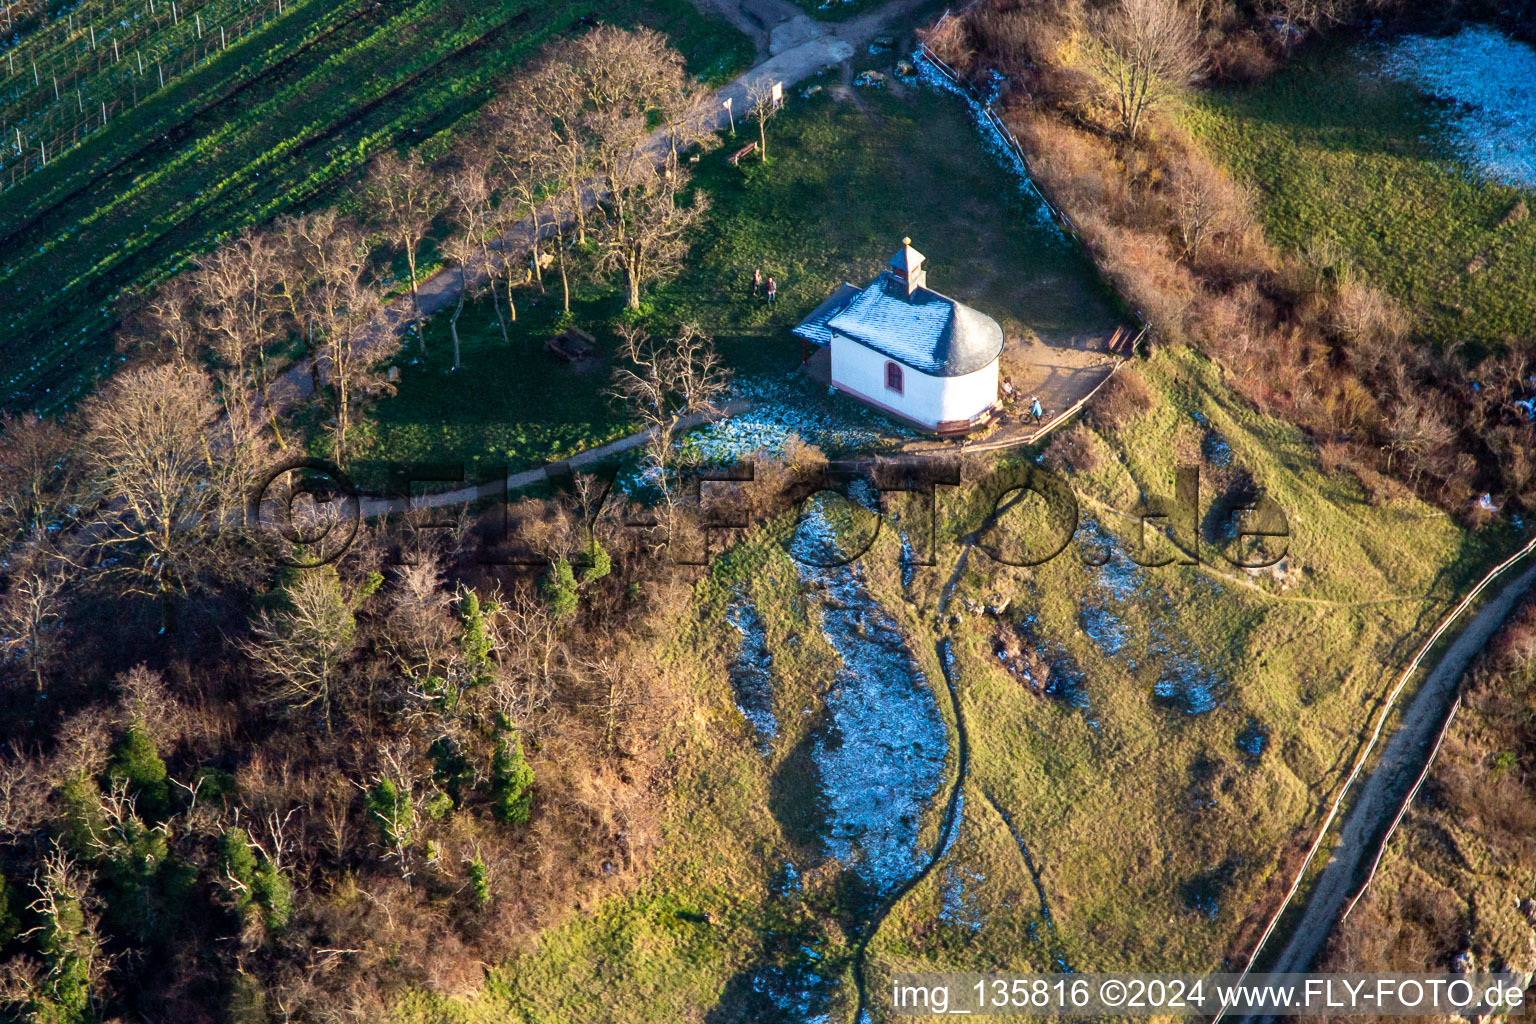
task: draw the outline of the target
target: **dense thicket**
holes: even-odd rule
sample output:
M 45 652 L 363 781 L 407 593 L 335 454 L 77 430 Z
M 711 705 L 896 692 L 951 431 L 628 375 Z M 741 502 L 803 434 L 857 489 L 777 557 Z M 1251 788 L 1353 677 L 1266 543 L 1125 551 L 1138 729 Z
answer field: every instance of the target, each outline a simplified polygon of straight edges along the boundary
M 6 1014 L 59 1024 L 119 1017 L 176 1021 L 378 1019 L 399 984 L 460 991 L 535 931 L 629 874 L 656 837 L 660 731 L 673 696 L 649 634 L 681 593 L 650 557 L 651 530 L 620 529 L 584 480 L 568 496 L 521 502 L 501 533 L 431 528 L 418 517 L 363 526 L 344 552 L 305 533 L 335 507 L 298 496 L 299 533 L 248 529 L 246 514 L 288 505 L 306 488 L 303 472 L 278 473 L 266 503 L 247 508 L 270 469 L 319 448 L 344 465 L 361 407 L 390 390 L 383 368 L 402 342 L 383 319 L 388 261 L 402 255 L 412 296 L 427 237 L 454 262 L 467 291 L 488 291 L 503 322 L 516 317 L 518 290 L 566 286 L 575 275 L 610 275 L 632 303 L 680 258 L 682 235 L 704 208 L 683 199 L 688 173 L 679 155 L 705 138 L 701 93 L 658 34 L 598 28 L 561 43 L 503 91 L 474 136 L 433 167 L 408 154 L 381 158 L 366 183 L 369 225 L 321 208 L 239 236 L 143 301 L 120 341 L 127 364 L 66 422 L 14 416 L 0 424 L 0 526 L 6 553 L 0 604 L 0 998 Z M 721 376 L 708 342 L 689 331 L 677 345 L 636 338 L 616 401 L 656 399 L 660 434 L 718 392 Z M 635 153 L 657 123 L 672 141 L 660 167 Z M 694 383 L 658 378 L 663 365 Z

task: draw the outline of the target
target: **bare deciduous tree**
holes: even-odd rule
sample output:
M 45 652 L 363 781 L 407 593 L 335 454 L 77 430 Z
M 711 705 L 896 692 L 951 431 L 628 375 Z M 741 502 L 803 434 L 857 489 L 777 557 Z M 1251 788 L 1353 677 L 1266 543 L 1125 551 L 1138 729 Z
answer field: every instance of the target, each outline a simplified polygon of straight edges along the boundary
M 26 1002 L 42 992 L 62 1001 L 97 1000 L 110 962 L 100 935 L 90 877 L 65 850 L 55 843 L 51 851 L 43 856 L 40 868 L 35 871 L 32 886 L 38 895 L 27 907 L 39 922 L 22 936 L 37 936 L 45 958 L 38 987 L 23 995 Z
M 530 220 L 529 244 L 532 254 L 530 273 L 542 293 L 544 288 L 542 243 L 545 233 L 543 191 L 557 173 L 556 162 L 543 146 L 551 134 L 542 114 L 523 87 L 514 84 L 489 105 L 481 121 L 482 145 L 489 151 L 493 183 L 501 195 L 509 220 Z
M 1212 237 L 1240 227 L 1243 222 L 1244 197 L 1234 183 L 1216 166 L 1201 159 L 1194 158 L 1173 164 L 1169 177 L 1169 190 L 1185 256 L 1190 262 L 1198 261 L 1202 246 Z
M 1269 17 L 1280 35 L 1282 48 L 1288 53 L 1294 48 L 1295 44 L 1312 31 L 1324 28 L 1343 19 L 1349 12 L 1352 0 L 1265 0 L 1259 7 Z
M 455 307 L 449 318 L 449 324 L 453 353 L 453 370 L 461 369 L 462 349 L 458 325 L 467 298 L 471 290 L 470 267 L 480 249 L 478 242 L 467 232 L 459 230 L 444 239 L 439 247 L 444 257 L 458 271 L 459 283 Z
M 268 353 L 288 336 L 293 324 L 281 292 L 283 276 L 279 268 L 280 255 L 271 236 L 249 232 L 232 242 L 196 259 L 198 269 L 190 276 L 191 287 L 197 298 L 198 326 L 207 338 L 221 366 L 221 397 L 228 415 L 231 438 L 237 446 L 248 449 L 256 443 L 252 433 L 269 424 L 279 445 L 284 443 L 272 404 L 273 373 Z
M 405 740 L 388 746 L 381 751 L 379 768 L 368 780 L 365 790 L 371 812 L 380 828 L 381 840 L 377 845 L 382 849 L 385 859 L 395 861 L 404 879 L 408 882 L 412 876 L 411 854 L 417 838 L 420 794 L 424 781 L 424 774 Z
M 493 282 L 497 273 L 497 260 L 491 245 L 496 239 L 497 220 L 493 202 L 493 193 L 483 170 L 476 166 L 465 166 L 457 169 L 448 178 L 446 189 L 450 202 L 450 216 L 464 236 L 474 242 L 481 260 L 480 269 Z M 509 343 L 507 321 L 493 286 L 490 293 L 503 342 Z M 461 285 L 467 287 L 469 271 L 466 261 L 460 260 Z
M 1120 0 L 1094 20 L 1094 37 L 1088 51 L 1089 66 L 1114 95 L 1121 127 L 1133 141 L 1137 137 L 1146 112 L 1197 78 L 1206 66 L 1195 20 L 1174 0 Z
M 30 545 L 24 553 L 13 553 L 8 587 L 0 600 L 0 652 L 21 662 L 33 677 L 39 692 L 45 688 L 45 672 L 55 659 L 64 644 L 64 612 L 67 577 L 63 560 L 53 556 L 40 542 Z
M 1396 403 L 1386 424 L 1388 460 L 1387 465 L 1389 472 L 1395 460 L 1402 459 L 1411 484 L 1416 484 L 1421 477 L 1442 475 L 1453 452 L 1456 439 L 1455 430 L 1436 409 L 1410 397 Z
M 680 166 L 681 153 L 695 146 L 707 147 L 716 143 L 715 119 L 718 109 L 712 91 L 687 78 L 681 88 L 662 98 L 660 110 L 661 123 L 668 145 L 667 165 L 670 172 L 676 173 Z
M 680 268 L 688 250 L 688 233 L 707 213 L 709 206 L 708 196 L 698 191 L 687 206 L 678 204 L 677 195 L 685 180 L 681 172 L 671 177 L 646 166 L 636 170 L 634 179 L 622 184 L 619 192 L 624 196 L 623 213 L 616 211 L 601 235 L 599 267 L 620 272 L 624 281 L 627 308 L 640 309 L 642 289 L 648 284 L 673 274 Z
M 490 686 L 485 689 L 483 698 L 489 707 L 519 728 L 524 728 L 549 705 L 555 689 L 555 677 L 563 653 L 555 622 L 544 605 L 520 591 L 506 601 L 498 602 L 496 615 L 491 619 L 491 633 L 498 662 Z
M 1396 343 L 1405 329 L 1403 315 L 1386 295 L 1372 287 L 1357 274 L 1346 271 L 1340 275 L 1337 291 L 1330 306 L 1328 323 L 1338 334 L 1358 347 L 1370 347 Z
M 331 208 L 297 216 L 279 218 L 275 230 L 279 251 L 285 255 L 278 268 L 281 278 L 281 294 L 293 316 L 304 344 L 313 391 L 318 396 L 323 390 L 315 331 L 316 304 L 325 302 L 327 288 L 334 289 L 344 279 L 360 276 L 367 261 L 362 256 L 363 240 Z
M 31 414 L 2 414 L 0 418 L 0 527 L 14 540 L 58 522 L 65 506 L 74 500 L 78 470 L 74 437 L 56 421 Z
M 779 112 L 780 104 L 775 94 L 778 81 L 771 75 L 761 75 L 748 82 L 746 95 L 749 114 L 758 126 L 759 134 L 759 156 L 762 163 L 767 163 L 766 124 Z
M 727 391 L 729 375 L 711 341 L 696 326 L 684 325 L 675 341 L 655 343 L 645 331 L 631 326 L 623 328 L 620 355 L 631 365 L 614 370 L 614 392 L 650 431 L 646 449 L 664 493 L 669 493 L 667 473 L 672 461 L 672 438 L 681 417 L 691 413 L 717 414 L 716 401 Z
M 49 812 L 48 801 L 54 787 L 43 765 L 16 754 L 2 754 L 0 758 L 0 835 L 9 841 L 33 831 L 34 827 Z
M 387 629 L 384 643 L 408 686 L 415 688 L 434 676 L 442 675 L 456 634 L 451 613 L 452 595 L 444 588 L 442 562 L 434 553 L 419 556 L 415 564 L 400 567 L 394 585 L 387 594 Z
M 382 298 L 368 277 L 369 245 L 362 233 L 345 221 L 317 214 L 296 220 L 293 233 L 299 259 L 305 266 L 306 287 L 301 308 L 306 322 L 311 373 L 318 395 L 329 391 L 336 463 L 345 465 L 348 435 L 357 412 L 356 402 L 369 390 L 385 392 L 389 389 L 377 367 L 391 356 L 398 341 L 387 332 L 374 329 L 382 313 Z
M 333 707 L 342 669 L 356 647 L 356 619 L 337 573 L 330 567 L 303 572 L 283 591 L 283 606 L 262 611 L 252 624 L 252 638 L 241 646 L 273 684 L 272 698 L 294 712 L 317 706 L 328 732 L 333 729 Z
M 444 198 L 438 175 L 424 164 L 417 152 L 403 158 L 391 152 L 376 160 L 369 171 L 365 192 L 379 226 L 393 238 L 406 258 L 412 299 L 414 324 L 421 356 L 426 358 L 426 346 L 419 295 L 417 266 L 421 248 L 434 219 L 442 210 Z
M 581 82 L 571 61 L 559 54 L 552 54 L 536 64 L 527 76 L 529 101 L 540 114 L 535 124 L 545 133 L 537 145 L 547 154 L 566 207 L 572 214 L 578 244 L 585 243 L 586 231 L 585 209 L 588 179 L 592 172 L 591 156 L 583 127 L 584 93 Z
M 237 495 L 240 481 L 224 478 L 212 454 L 209 427 L 217 412 L 209 379 L 199 370 L 180 361 L 121 372 L 84 406 L 86 463 L 100 492 L 100 512 L 90 532 L 94 544 L 109 555 L 108 571 L 127 580 L 127 591 L 157 597 L 168 614 L 168 599 L 197 587 L 204 571 L 219 567 L 219 518 L 228 498 Z
M 319 352 L 326 382 L 331 392 L 336 463 L 345 465 L 349 432 L 357 413 L 357 400 L 368 392 L 387 393 L 393 390 L 378 368 L 393 353 L 386 343 L 387 332 L 371 332 L 382 313 L 382 300 L 375 288 L 358 277 L 341 282 L 324 305 L 317 310 L 316 325 L 323 337 Z
M 584 135 L 607 202 L 615 211 L 615 229 L 621 237 L 627 229 L 629 190 L 651 161 L 643 146 L 650 133 L 650 114 L 662 111 L 682 93 L 686 78 L 682 58 L 658 32 L 643 28 L 632 31 L 604 25 L 579 37 L 566 47 L 582 94 Z
M 180 275 L 165 282 L 155 289 L 136 318 L 145 341 L 182 358 L 190 358 L 197 345 L 197 300 L 188 277 Z

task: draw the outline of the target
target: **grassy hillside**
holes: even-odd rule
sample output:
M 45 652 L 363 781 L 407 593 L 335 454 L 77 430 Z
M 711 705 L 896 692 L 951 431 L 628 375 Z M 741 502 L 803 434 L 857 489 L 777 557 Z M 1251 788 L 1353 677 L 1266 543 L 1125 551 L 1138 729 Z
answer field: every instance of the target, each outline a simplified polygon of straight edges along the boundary
M 0 194 L 0 235 L 10 256 L 0 273 L 10 343 L 0 361 L 0 406 L 58 408 L 111 364 L 110 331 L 119 295 L 162 278 L 217 239 L 295 208 L 335 201 L 370 155 L 388 146 L 417 145 L 435 153 L 455 127 L 488 97 L 492 84 L 550 39 L 574 29 L 588 16 L 629 24 L 646 23 L 668 31 L 697 74 L 719 80 L 751 60 L 751 42 L 723 22 L 702 17 L 686 0 L 625 0 L 621 3 L 429 0 L 383 4 L 360 0 L 332 4 L 303 1 L 169 85 L 42 170 Z
M 1467 340 L 1495 347 L 1515 338 L 1529 339 L 1536 324 L 1536 295 L 1528 285 L 1536 268 L 1536 222 L 1526 212 L 1536 197 L 1529 191 L 1485 180 L 1459 162 L 1448 130 L 1449 106 L 1381 72 L 1379 52 L 1369 47 L 1324 45 L 1259 85 L 1201 94 L 1186 122 L 1239 177 L 1256 187 L 1267 233 L 1274 241 L 1328 267 L 1356 269 L 1397 300 L 1420 328 L 1441 342 Z
M 1276 885 L 1282 852 L 1339 780 L 1363 722 L 1424 626 L 1442 611 L 1490 549 L 1420 503 L 1406 499 L 1374 507 L 1353 478 L 1324 475 L 1301 434 L 1236 402 L 1214 366 L 1188 353 L 1164 353 L 1145 367 L 1154 402 L 1149 411 L 1072 437 L 1093 454 L 1073 476 L 1085 525 L 1063 555 L 1036 569 L 1011 569 L 979 556 L 958 590 L 954 653 L 973 757 L 966 783 L 966 825 L 946 867 L 908 898 L 878 939 L 878 957 L 888 969 L 1048 966 L 1060 956 L 1076 970 L 1204 970 L 1219 966 L 1256 901 Z M 1125 516 L 1144 494 L 1171 497 L 1177 465 L 1200 466 L 1204 565 L 1140 568 L 1126 560 Z M 1290 529 L 1285 584 L 1268 572 L 1246 574 L 1221 559 L 1220 525 L 1210 509 L 1251 480 L 1284 509 Z M 998 652 L 1012 640 L 1040 660 L 1025 661 L 1034 683 Z M 921 575 L 911 589 L 924 611 L 935 606 L 934 577 Z M 1028 521 L 1011 512 L 998 537 L 1020 537 Z M 1113 553 L 1102 569 L 1086 564 L 1102 557 L 1104 537 Z
M 940 816 L 957 773 L 957 732 L 938 655 L 947 637 L 968 749 L 957 830 L 936 866 L 897 902 L 869 946 L 871 991 L 891 969 L 1208 969 L 1219 965 L 1256 900 L 1279 882 L 1282 851 L 1338 781 L 1365 718 L 1420 634 L 1503 537 L 1473 537 L 1411 498 L 1373 506 L 1354 480 L 1324 474 L 1299 433 L 1236 402 L 1213 366 L 1187 353 L 1163 353 L 1144 368 L 1154 402 L 1148 411 L 1073 436 L 1098 456 L 1097 468 L 1072 473 L 1086 523 L 1061 557 L 1031 570 L 1001 567 L 974 551 L 945 615 L 938 604 L 960 550 L 955 538 L 976 525 L 983 505 L 957 492 L 944 504 L 936 566 L 902 568 L 900 522 L 890 522 L 857 567 L 870 603 L 857 616 L 896 623 L 950 736 L 945 785 L 924 815 L 911 871 L 938 845 Z M 406 1021 L 797 1020 L 773 994 L 821 985 L 832 1020 L 850 1014 L 852 953 L 868 922 L 825 828 L 830 785 L 814 758 L 842 664 L 835 626 L 840 602 L 784 557 L 783 523 L 753 533 L 709 569 L 665 654 L 677 679 L 691 681 L 693 703 L 673 711 L 676 789 L 657 861 L 633 883 L 493 973 L 485 995 L 467 1001 L 420 994 L 399 1009 Z M 1110 509 L 1130 509 L 1141 492 L 1167 493 L 1176 463 L 1201 465 L 1207 509 L 1245 472 L 1285 508 L 1291 528 L 1288 587 L 1266 573 L 1250 576 L 1221 561 L 1209 536 L 1204 567 L 1131 568 Z M 742 660 L 769 667 L 772 698 L 749 707 L 739 681 Z M 1033 685 L 996 652 L 1009 634 L 1036 653 Z M 762 646 L 754 660 L 732 608 L 754 607 Z M 993 539 L 1011 545 L 1025 527 L 1012 513 Z M 1114 552 L 1104 569 L 1089 568 L 1107 539 Z M 764 741 L 764 712 L 779 731 Z

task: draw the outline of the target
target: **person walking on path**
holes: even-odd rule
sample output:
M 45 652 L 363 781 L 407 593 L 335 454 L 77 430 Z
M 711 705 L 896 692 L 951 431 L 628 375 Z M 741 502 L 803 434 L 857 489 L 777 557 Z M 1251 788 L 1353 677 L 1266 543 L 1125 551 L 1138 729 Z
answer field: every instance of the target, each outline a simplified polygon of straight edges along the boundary
M 763 284 L 763 277 L 760 269 L 754 269 L 750 289 L 750 296 L 755 298 Z
M 766 287 L 766 293 L 767 301 L 770 305 L 776 303 L 777 291 L 776 281 L 772 277 L 768 277 Z
M 1043 409 L 1037 395 L 1031 399 L 1030 414 L 1037 425 L 1043 422 Z

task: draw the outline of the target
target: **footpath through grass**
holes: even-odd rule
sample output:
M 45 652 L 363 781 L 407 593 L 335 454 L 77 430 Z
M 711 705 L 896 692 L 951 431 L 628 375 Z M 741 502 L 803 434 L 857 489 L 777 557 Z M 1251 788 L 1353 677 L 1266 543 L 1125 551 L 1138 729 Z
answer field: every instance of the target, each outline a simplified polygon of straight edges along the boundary
M 0 231 L 8 256 L 0 273 L 9 342 L 0 358 L 0 407 L 63 407 L 112 365 L 110 334 L 119 295 L 162 279 L 223 237 L 292 209 L 337 202 L 373 154 L 388 146 L 424 146 L 429 154 L 440 153 L 455 129 L 490 96 L 493 85 L 550 39 L 579 29 L 586 15 L 625 25 L 648 24 L 669 32 L 695 73 L 718 82 L 746 65 L 754 52 L 750 40 L 722 21 L 701 16 L 687 0 L 498 0 L 492 3 L 428 0 L 386 6 L 365 0 L 295 4 L 286 16 L 216 56 L 48 167 L 0 196 Z
M 1495 347 L 1520 339 L 1528 346 L 1536 317 L 1536 219 L 1526 215 L 1536 193 L 1486 180 L 1455 159 L 1444 103 L 1382 73 L 1378 48 L 1323 46 L 1261 84 L 1203 94 L 1187 115 L 1188 124 L 1244 180 L 1257 187 L 1266 232 L 1280 244 L 1330 264 L 1336 254 L 1397 300 L 1420 328 L 1439 342 L 1462 340 Z
M 769 126 L 770 163 L 726 164 L 730 145 L 702 158 L 696 181 L 713 198 L 713 211 L 697 236 L 683 275 L 648 294 L 645 321 L 659 335 L 680 322 L 695 322 L 711 335 L 743 383 L 778 381 L 809 409 L 826 406 L 839 416 L 878 421 L 844 398 L 830 401 L 795 375 L 803 348 L 788 330 L 846 279 L 862 285 L 878 272 L 908 234 L 929 258 L 930 285 L 996 317 L 1008 332 L 1059 341 L 1110 333 L 1119 321 L 1114 301 L 1089 261 L 1042 216 L 1037 203 L 982 144 L 957 99 L 921 90 L 847 90 L 825 78 L 809 100 L 792 93 L 789 109 Z M 461 317 L 465 371 L 451 375 L 445 315 L 428 328 L 432 355 L 425 367 L 405 362 L 399 394 L 372 409 L 355 458 L 362 476 L 389 461 L 454 461 L 521 468 L 573 453 L 624 432 L 628 422 L 604 400 L 621 301 L 611 285 L 589 282 L 577 290 L 574 322 L 598 336 L 603 364 L 580 372 L 553 362 L 540 348 L 554 328 L 559 296 L 524 292 L 511 348 L 503 343 L 488 303 L 473 304 Z M 779 303 L 772 308 L 746 294 L 754 267 L 779 283 Z

